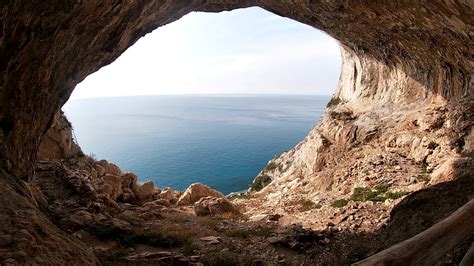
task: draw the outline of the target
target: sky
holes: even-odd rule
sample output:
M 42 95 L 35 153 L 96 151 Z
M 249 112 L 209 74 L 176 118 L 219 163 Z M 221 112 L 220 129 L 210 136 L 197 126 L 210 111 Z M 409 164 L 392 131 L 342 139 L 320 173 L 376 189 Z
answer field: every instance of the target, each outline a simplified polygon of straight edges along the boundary
M 323 32 L 295 21 L 275 15 L 256 7 L 217 13 L 193 12 L 174 22 L 159 28 L 143 37 L 127 50 L 114 62 L 90 75 L 74 89 L 71 99 L 140 95 L 181 94 L 301 94 L 330 95 L 334 93 L 339 77 L 341 62 L 339 46 L 335 40 Z

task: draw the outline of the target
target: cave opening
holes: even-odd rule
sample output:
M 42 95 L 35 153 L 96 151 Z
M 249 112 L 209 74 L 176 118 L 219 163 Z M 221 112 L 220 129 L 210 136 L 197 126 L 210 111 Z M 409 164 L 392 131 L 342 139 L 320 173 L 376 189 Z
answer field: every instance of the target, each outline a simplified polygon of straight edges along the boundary
M 263 259 L 275 264 L 282 263 L 279 246 L 293 247 L 304 254 L 284 258 L 284 262 L 292 261 L 302 265 L 327 264 L 346 265 L 370 257 L 358 264 L 415 264 L 458 263 L 464 254 L 472 263 L 473 201 L 473 92 L 471 54 L 473 5 L 468 1 L 344 1 L 279 1 L 257 0 L 227 1 L 116 1 L 110 4 L 99 1 L 82 1 L 44 5 L 19 0 L 1 6 L 0 63 L 0 185 L 2 225 L 0 229 L 0 264 L 58 264 L 71 263 L 89 265 L 117 263 L 153 263 L 185 258 L 168 252 L 144 253 L 135 244 L 144 240 L 150 243 L 168 239 L 156 234 L 145 236 L 143 230 L 153 221 L 158 232 L 170 233 L 170 225 L 179 233 L 193 233 L 192 240 L 206 249 L 210 229 L 224 241 L 208 254 L 226 258 L 222 244 L 239 242 L 239 249 L 227 248 L 233 258 L 242 257 L 253 263 L 262 263 L 261 254 L 271 254 Z M 193 215 L 163 218 L 164 197 L 179 197 L 171 191 L 156 190 L 149 184 L 137 184 L 131 174 L 123 173 L 111 164 L 80 158 L 41 161 L 37 155 L 38 148 L 55 124 L 54 118 L 77 84 L 91 73 L 112 62 L 142 36 L 193 11 L 219 12 L 251 6 L 257 6 L 325 31 L 341 43 L 342 73 L 334 101 L 343 103 L 329 111 L 303 144 L 296 147 L 297 152 L 283 158 L 301 171 L 290 179 L 284 176 L 264 189 L 241 203 L 249 205 L 245 213 L 263 219 L 260 228 L 242 233 L 241 223 L 235 224 L 231 234 L 225 234 L 218 223 L 205 217 L 197 228 L 189 228 L 189 219 L 200 218 Z M 310 239 L 310 246 L 280 234 L 262 241 L 268 235 L 268 223 L 292 224 L 292 217 L 308 224 L 322 234 L 307 234 L 298 227 L 286 231 L 299 239 Z M 96 238 L 90 239 L 84 230 L 112 239 L 119 249 L 104 251 L 104 242 Z M 355 202 L 355 191 L 372 194 L 373 202 Z M 403 192 L 397 201 L 386 201 L 389 192 Z M 187 202 L 184 207 L 199 211 Z M 373 175 L 366 170 L 382 170 Z M 125 251 L 122 244 L 134 246 Z M 390 167 L 402 167 L 401 171 Z
M 292 148 L 305 137 L 322 115 L 339 79 L 341 61 L 338 43 L 323 32 L 301 23 L 282 17 L 256 7 L 217 13 L 190 13 L 179 20 L 157 29 L 140 40 L 111 64 L 92 74 L 76 87 L 70 99 L 63 109 L 73 126 L 78 143 L 86 154 L 118 164 L 122 169 L 136 173 L 142 182 L 152 180 L 158 186 L 183 190 L 190 184 L 196 182 L 204 183 L 226 194 L 247 189 L 252 181 L 271 159 Z

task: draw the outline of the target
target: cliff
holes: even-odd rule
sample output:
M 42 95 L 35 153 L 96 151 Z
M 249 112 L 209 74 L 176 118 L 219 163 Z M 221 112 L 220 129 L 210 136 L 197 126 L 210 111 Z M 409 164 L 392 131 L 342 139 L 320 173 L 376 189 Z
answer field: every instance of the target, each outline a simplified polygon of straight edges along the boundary
M 331 214 L 337 224 L 320 236 L 294 229 L 291 236 L 268 240 L 276 245 L 307 248 L 308 243 L 294 240 L 309 238 L 322 245 L 315 247 L 315 257 L 325 254 L 323 245 L 334 243 L 333 250 L 339 250 L 352 239 L 351 232 L 365 230 L 380 232 L 374 226 L 366 225 L 351 229 L 353 219 L 364 225 L 363 217 L 380 214 L 380 224 L 392 245 L 412 236 L 445 217 L 472 198 L 473 116 L 474 81 L 472 48 L 474 8 L 471 1 L 329 1 L 277 1 L 257 0 L 167 1 L 57 2 L 20 1 L 0 3 L 0 188 L 1 201 L 0 256 L 2 263 L 60 263 L 95 264 L 104 244 L 92 236 L 90 241 L 73 234 L 57 217 L 61 212 L 51 204 L 57 196 L 75 211 L 92 208 L 100 221 L 101 217 L 121 223 L 115 215 L 131 209 L 143 215 L 142 205 L 116 206 L 121 187 L 103 186 L 104 176 L 87 174 L 100 163 L 80 156 L 68 132 L 58 127 L 56 114 L 69 97 L 75 86 L 88 75 L 114 60 L 143 35 L 192 11 L 218 12 L 257 5 L 267 10 L 323 30 L 340 42 L 343 61 L 340 82 L 333 101 L 322 119 L 304 140 L 293 149 L 271 162 L 262 173 L 262 191 L 251 193 L 251 198 L 238 203 L 256 222 L 264 210 L 273 221 L 284 214 L 277 226 L 282 226 L 296 219 L 309 228 L 318 228 L 327 222 L 323 219 L 317 224 L 310 224 L 313 218 Z M 414 215 L 418 225 L 408 233 L 395 236 L 391 221 L 403 224 L 409 203 L 417 207 L 419 202 L 425 202 L 422 213 Z M 446 192 L 447 199 L 441 199 L 442 211 L 429 204 L 438 190 Z M 143 239 L 143 231 L 132 234 L 121 227 L 124 236 L 119 242 Z M 388 246 L 368 241 L 366 247 L 371 252 L 362 252 L 367 256 Z M 114 253 L 118 257 L 141 261 L 143 253 L 122 257 Z M 43 166 L 43 172 L 37 158 L 54 158 Z M 117 171 L 109 180 L 119 181 L 123 174 Z M 62 196 L 52 192 L 62 189 L 66 192 Z M 45 135 L 48 129 L 57 131 L 51 136 Z M 57 158 L 70 156 L 68 160 L 58 162 Z M 299 205 L 312 207 L 293 211 Z M 53 190 L 48 189 L 51 180 L 55 180 Z M 244 242 L 241 246 L 248 247 L 254 242 Z M 348 262 L 351 254 L 345 254 L 344 262 Z M 310 263 L 302 255 L 300 262 Z M 68 196 L 80 202 L 71 201 L 67 203 Z M 371 204 L 384 199 L 384 204 Z M 343 206 L 344 200 L 353 201 Z M 335 231 L 342 232 L 332 238 Z

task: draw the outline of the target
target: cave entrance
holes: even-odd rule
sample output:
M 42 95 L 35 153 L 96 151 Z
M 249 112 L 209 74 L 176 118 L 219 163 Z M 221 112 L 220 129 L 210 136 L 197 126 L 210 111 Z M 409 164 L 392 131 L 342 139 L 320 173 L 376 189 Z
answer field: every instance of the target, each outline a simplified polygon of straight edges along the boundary
M 254 7 L 219 13 L 190 13 L 179 20 L 158 29 L 141 39 L 110 65 L 91 75 L 76 87 L 70 101 L 63 108 L 73 125 L 78 142 L 86 154 L 92 154 L 98 159 L 106 159 L 119 165 L 122 169 L 136 173 L 142 181 L 153 180 L 158 187 L 169 186 L 176 189 L 183 189 L 193 182 L 205 183 L 225 193 L 246 189 L 252 180 L 270 159 L 295 145 L 304 138 L 323 112 L 338 83 L 341 61 L 338 43 L 323 32 L 301 23 L 275 15 L 262 9 Z

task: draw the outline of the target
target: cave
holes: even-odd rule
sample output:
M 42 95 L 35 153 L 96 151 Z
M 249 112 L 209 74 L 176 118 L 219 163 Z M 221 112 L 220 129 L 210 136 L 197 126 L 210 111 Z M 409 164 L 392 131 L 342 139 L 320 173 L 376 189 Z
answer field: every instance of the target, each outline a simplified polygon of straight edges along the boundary
M 318 154 L 329 142 L 343 147 L 369 141 L 376 136 L 397 136 L 388 142 L 372 144 L 395 148 L 404 146 L 404 137 L 395 133 L 402 130 L 414 130 L 408 124 L 416 128 L 420 148 L 408 150 L 405 155 L 420 163 L 426 163 L 440 169 L 450 168 L 440 174 L 440 184 L 447 175 L 452 179 L 473 174 L 474 135 L 473 126 L 474 94 L 473 57 L 472 50 L 474 6 L 470 1 L 418 2 L 378 2 L 298 1 L 289 2 L 260 0 L 224 1 L 128 1 L 67 3 L 50 1 L 38 3 L 25 1 L 5 2 L 1 4 L 0 87 L 0 142 L 1 198 L 0 215 L 2 222 L 0 237 L 1 252 L 14 254 L 13 259 L 22 263 L 69 262 L 93 264 L 97 262 L 95 255 L 78 240 L 55 226 L 48 216 L 34 205 L 34 194 L 28 184 L 33 178 L 37 153 L 42 137 L 53 124 L 55 116 L 71 94 L 75 86 L 91 73 L 112 62 L 142 36 L 161 26 L 173 22 L 191 11 L 218 12 L 247 7 L 256 6 L 322 30 L 340 42 L 343 63 L 336 95 L 344 104 L 345 109 L 327 113 L 317 130 L 308 139 L 319 143 L 313 152 L 310 145 L 300 146 L 300 150 L 310 150 L 304 154 Z M 317 159 L 305 157 L 299 162 L 309 167 L 302 169 L 303 174 L 333 167 L 323 155 Z M 321 177 L 320 190 L 330 189 L 332 182 L 329 177 Z M 473 234 L 473 227 L 466 222 L 457 227 Z M 379 131 L 377 126 L 391 124 L 390 130 Z M 356 122 L 336 123 L 332 119 Z M 467 213 L 472 217 L 472 205 Z M 430 136 L 440 141 L 429 141 Z M 451 168 L 442 166 L 449 162 Z M 426 262 L 428 258 L 424 257 L 420 262 Z
M 75 139 L 85 154 L 113 162 L 122 169 L 136 174 L 142 182 L 152 180 L 158 186 L 183 190 L 193 182 L 201 182 L 225 194 L 246 190 L 253 179 L 271 158 L 293 147 L 305 137 L 320 117 L 337 84 L 340 68 L 340 54 L 337 42 L 318 30 L 255 7 L 216 13 L 195 12 L 155 30 L 139 40 L 111 64 L 90 75 L 78 85 L 62 109 L 73 127 Z M 193 146 L 193 155 L 186 152 L 186 146 Z M 124 112 L 128 114 L 126 123 L 120 118 Z M 238 147 L 233 146 L 238 138 Z

